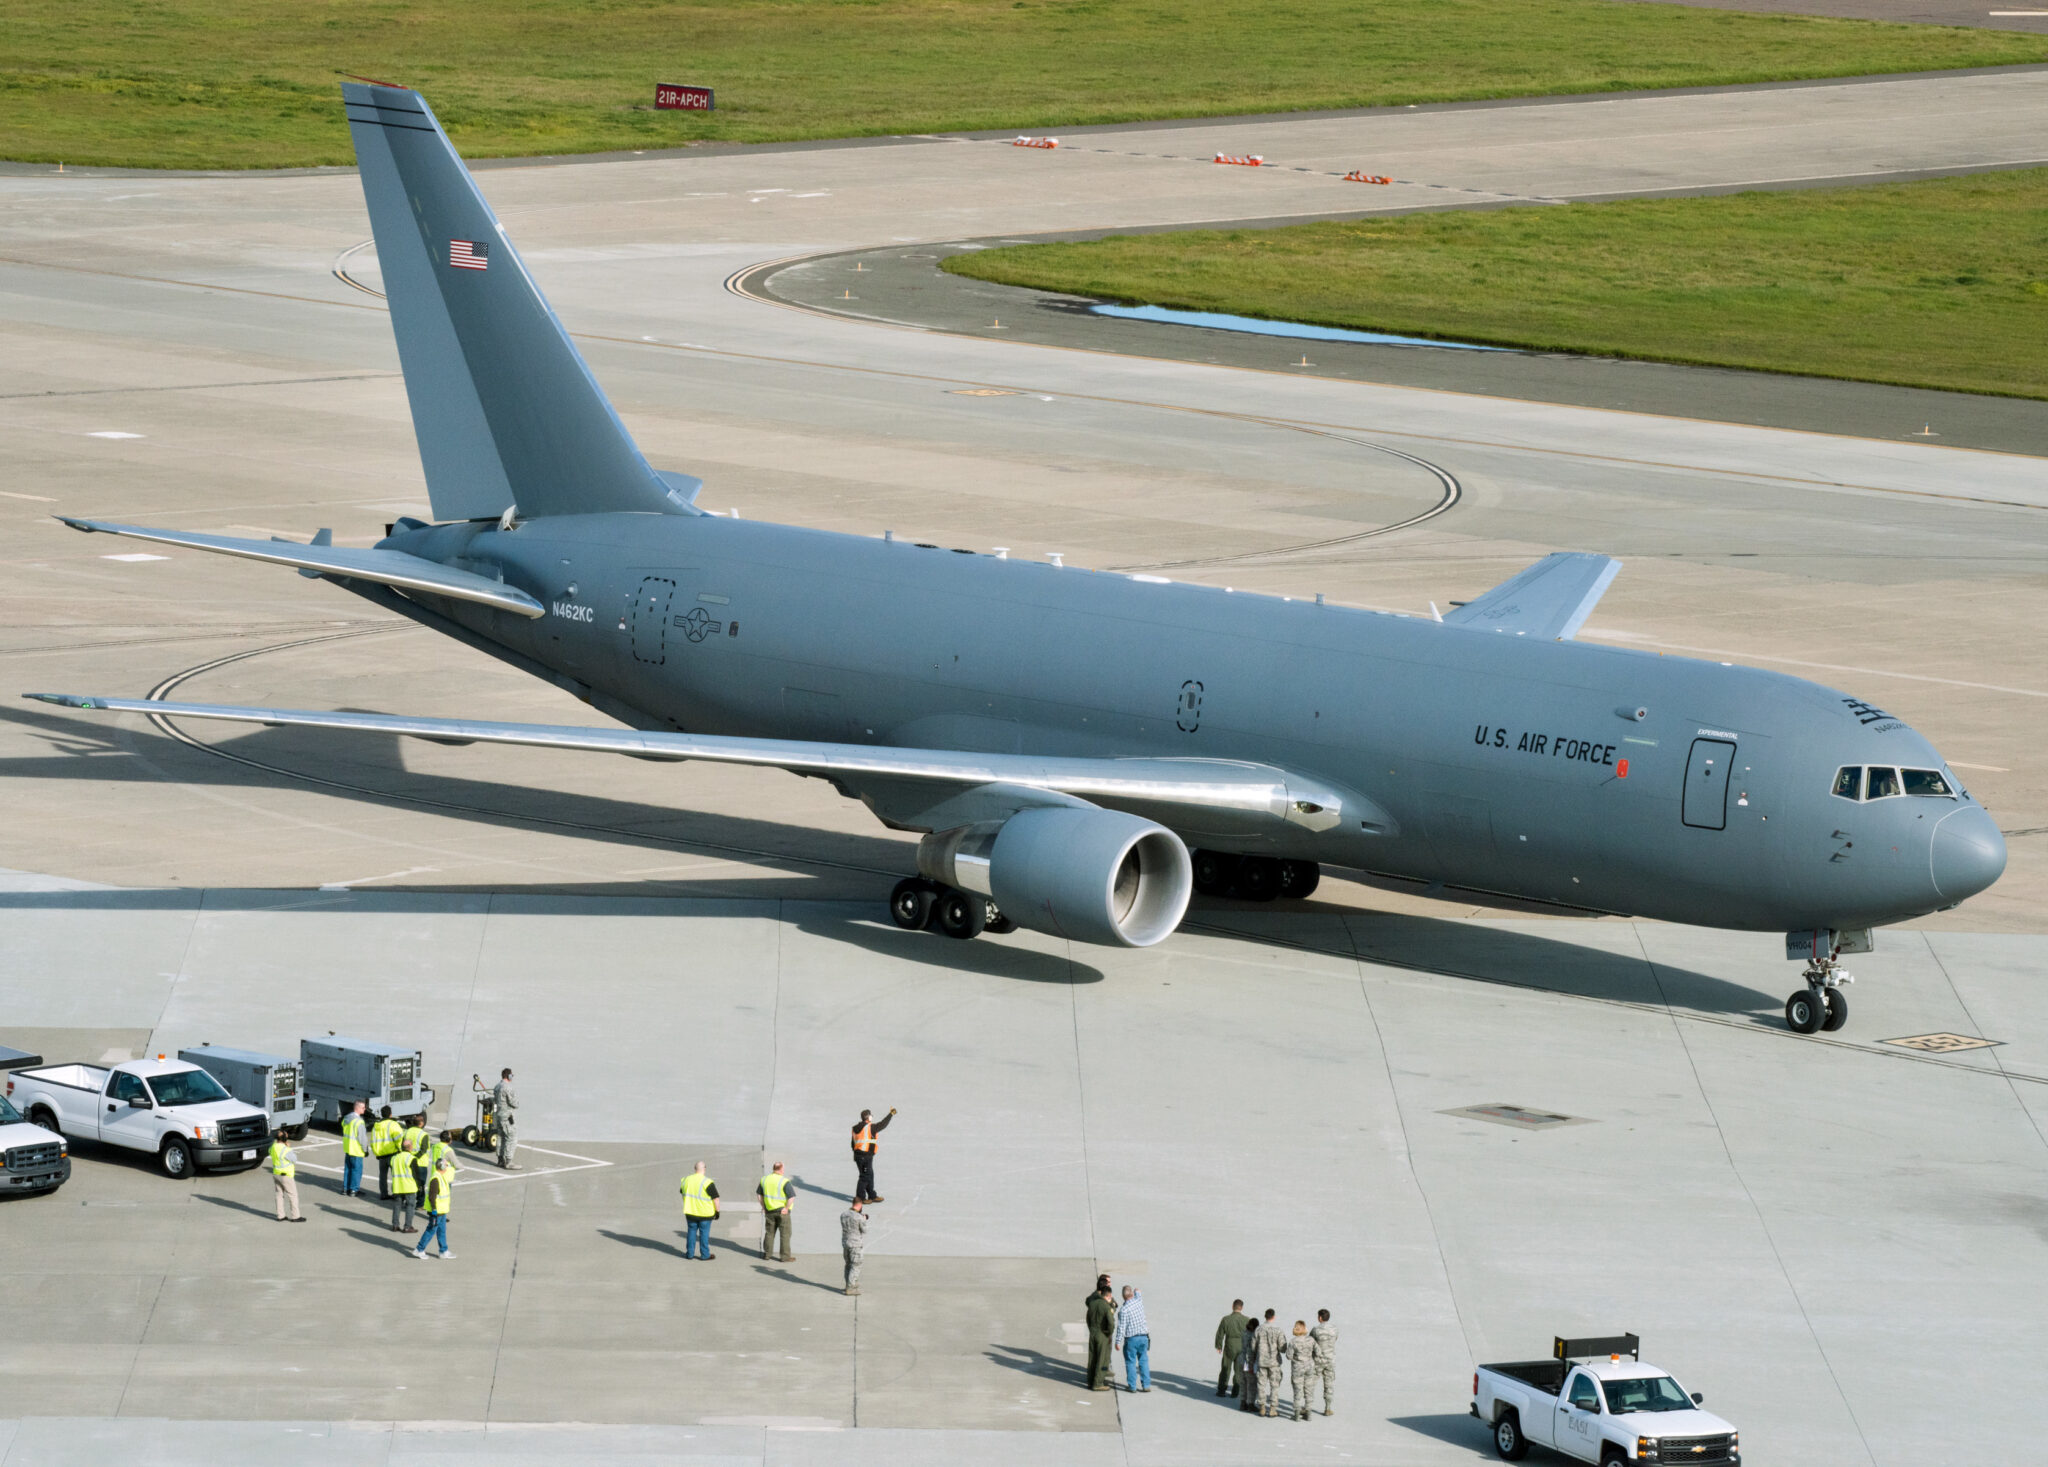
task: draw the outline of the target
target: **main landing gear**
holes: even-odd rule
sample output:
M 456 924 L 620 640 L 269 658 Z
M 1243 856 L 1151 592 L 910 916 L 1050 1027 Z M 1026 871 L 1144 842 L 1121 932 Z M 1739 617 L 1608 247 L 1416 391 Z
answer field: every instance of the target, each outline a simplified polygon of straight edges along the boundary
M 1245 855 L 1197 849 L 1192 853 L 1194 890 L 1203 895 L 1229 897 L 1253 901 L 1268 901 L 1282 898 L 1301 900 L 1313 893 L 1319 883 L 1320 871 L 1316 862 Z
M 1842 1028 L 1848 1020 L 1848 1003 L 1840 985 L 1854 982 L 1853 976 L 1842 970 L 1833 958 L 1810 960 L 1803 976 L 1808 987 L 1787 999 L 1785 1011 L 1788 1026 L 1797 1033 L 1810 1034 L 1821 1031 L 1833 1032 Z
M 890 902 L 890 916 L 898 927 L 908 930 L 934 929 L 956 939 L 970 939 L 986 932 L 999 935 L 1015 930 L 1015 923 L 1000 912 L 990 898 L 948 887 L 920 876 L 903 879 L 895 886 Z

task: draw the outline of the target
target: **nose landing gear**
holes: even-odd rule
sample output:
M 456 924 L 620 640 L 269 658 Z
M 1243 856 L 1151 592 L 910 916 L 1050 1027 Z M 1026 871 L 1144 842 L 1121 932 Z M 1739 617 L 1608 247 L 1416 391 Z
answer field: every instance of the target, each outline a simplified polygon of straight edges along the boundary
M 1785 1011 L 1788 1027 L 1800 1034 L 1840 1030 L 1848 1020 L 1848 1003 L 1840 985 L 1854 982 L 1853 976 L 1842 970 L 1833 958 L 1812 959 L 1803 975 L 1808 987 L 1787 999 Z

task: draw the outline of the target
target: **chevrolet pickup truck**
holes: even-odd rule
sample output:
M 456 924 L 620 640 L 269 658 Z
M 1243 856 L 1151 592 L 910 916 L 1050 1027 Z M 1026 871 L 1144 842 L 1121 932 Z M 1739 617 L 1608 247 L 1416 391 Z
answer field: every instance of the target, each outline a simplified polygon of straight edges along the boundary
M 1640 1362 L 1639 1339 L 1632 1334 L 1609 1338 L 1555 1339 L 1552 1359 L 1478 1366 L 1474 1376 L 1472 1414 L 1490 1427 L 1497 1456 L 1510 1461 L 1522 1459 L 1533 1444 L 1588 1463 L 1692 1464 L 1696 1467 L 1735 1467 L 1740 1461 L 1738 1433 L 1725 1420 L 1699 1409 L 1703 1397 L 1685 1391 L 1669 1373 Z
M 0 1196 L 28 1196 L 53 1191 L 69 1179 L 71 1169 L 67 1145 L 60 1134 L 27 1121 L 4 1097 L 0 1097 Z
M 15 1070 L 5 1076 L 6 1098 L 32 1122 L 74 1141 L 89 1140 L 155 1155 L 164 1173 L 176 1179 L 190 1178 L 197 1168 L 245 1169 L 259 1164 L 267 1146 L 269 1125 L 263 1112 L 235 1099 L 201 1067 L 186 1062 L 157 1059 L 123 1063 L 109 1068 L 76 1063 Z

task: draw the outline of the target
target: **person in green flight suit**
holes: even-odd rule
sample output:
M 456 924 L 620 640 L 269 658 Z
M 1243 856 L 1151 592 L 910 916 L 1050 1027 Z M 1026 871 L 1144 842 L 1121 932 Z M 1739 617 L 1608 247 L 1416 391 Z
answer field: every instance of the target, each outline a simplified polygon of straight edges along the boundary
M 1092 1391 L 1110 1391 L 1110 1359 L 1116 1312 L 1114 1297 L 1109 1277 L 1101 1275 L 1096 1289 L 1086 1302 L 1086 1324 L 1088 1340 L 1088 1384 Z
M 1220 1357 L 1220 1367 L 1216 1393 L 1220 1398 L 1237 1394 L 1239 1362 L 1246 1330 L 1253 1322 L 1244 1312 L 1243 1299 L 1233 1300 L 1231 1312 L 1222 1318 L 1215 1333 L 1214 1346 Z

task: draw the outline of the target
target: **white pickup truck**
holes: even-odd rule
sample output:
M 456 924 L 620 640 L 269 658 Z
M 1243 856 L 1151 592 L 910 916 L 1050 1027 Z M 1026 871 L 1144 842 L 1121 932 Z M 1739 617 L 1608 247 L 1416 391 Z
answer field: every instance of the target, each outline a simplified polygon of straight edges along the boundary
M 268 1122 L 263 1112 L 233 1098 L 208 1072 L 194 1064 L 160 1059 L 128 1062 L 108 1068 L 78 1063 L 14 1070 L 6 1075 L 6 1096 L 28 1120 L 74 1141 L 90 1140 L 156 1155 L 165 1174 L 182 1180 L 201 1167 L 239 1169 L 259 1165 L 268 1143 Z
M 1669 1373 L 1640 1362 L 1639 1340 L 1633 1336 L 1554 1341 L 1553 1359 L 1478 1366 L 1474 1376 L 1472 1414 L 1490 1427 L 1496 1452 L 1503 1460 L 1520 1460 L 1533 1444 L 1588 1463 L 1680 1463 L 1703 1467 L 1740 1463 L 1739 1434 L 1724 1420 L 1700 1409 L 1701 1395 L 1687 1393 Z
M 70 1178 L 69 1151 L 62 1137 L 54 1131 L 28 1122 L 0 1095 L 0 1196 L 27 1196 L 53 1191 Z

